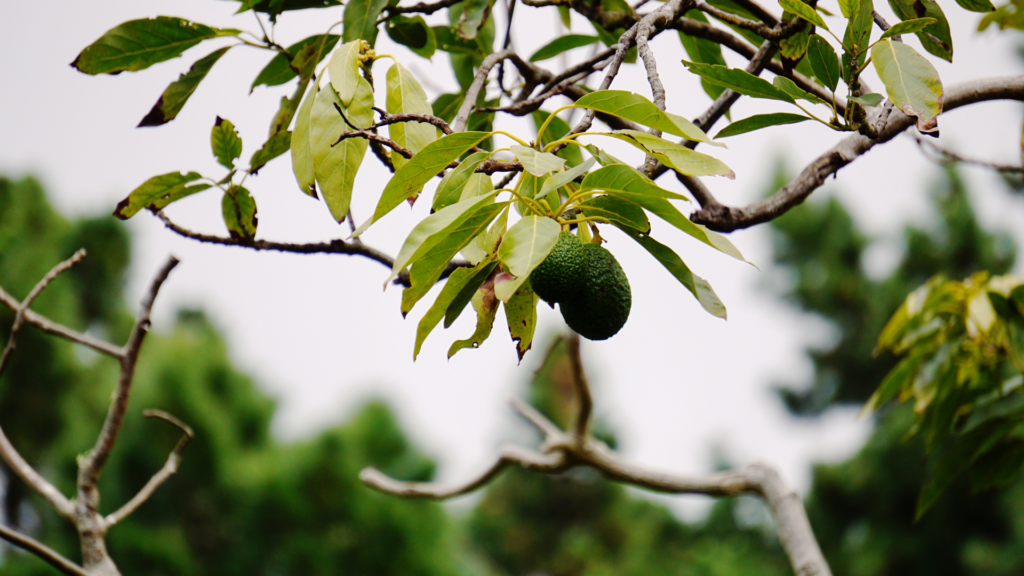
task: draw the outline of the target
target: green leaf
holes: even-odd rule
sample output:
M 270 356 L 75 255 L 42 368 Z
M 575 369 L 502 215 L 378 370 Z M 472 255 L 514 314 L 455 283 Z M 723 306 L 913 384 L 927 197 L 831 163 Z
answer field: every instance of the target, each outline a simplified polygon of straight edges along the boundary
M 616 224 L 617 227 L 637 242 L 653 256 L 685 287 L 689 290 L 708 313 L 718 318 L 727 319 L 727 312 L 725 307 L 706 280 L 692 273 L 680 257 L 668 247 L 656 241 L 649 236 L 631 228 Z
M 572 129 L 566 121 L 555 115 L 551 120 L 546 130 L 541 139 L 541 144 L 545 146 L 565 136 Z M 568 165 L 575 166 L 583 162 L 582 154 L 577 146 L 570 145 L 563 148 L 556 155 L 565 159 Z M 539 131 L 540 128 L 548 119 L 551 116 L 549 112 L 542 110 L 537 110 L 531 113 L 535 129 Z
M 491 135 L 489 132 L 458 132 L 443 137 L 429 144 L 396 172 L 384 189 L 373 216 L 362 224 L 351 236 L 357 237 L 371 225 L 407 199 L 420 191 L 425 183 L 466 152 Z
M 861 415 L 867 415 L 872 413 L 906 387 L 912 386 L 921 364 L 921 356 L 913 356 L 901 360 L 886 376 L 872 395 L 861 409 Z
M 440 94 L 431 105 L 434 115 L 439 117 L 450 123 L 453 121 L 464 99 L 464 94 Z
M 125 22 L 113 28 L 81 52 L 70 65 L 86 74 L 115 74 L 125 71 L 137 71 L 179 56 L 186 50 L 205 40 L 223 36 L 237 36 L 241 31 L 229 29 L 219 29 L 177 18 L 160 16 L 152 19 L 142 19 Z
M 358 70 L 360 64 L 361 46 L 359 41 L 351 41 L 341 45 L 332 53 L 328 68 L 331 84 L 339 96 L 343 105 L 347 106 L 351 101 L 359 84 L 360 76 Z
M 916 33 L 937 22 L 935 18 L 919 18 L 917 19 L 907 20 L 896 24 L 892 26 L 881 35 L 880 39 L 886 39 L 895 36 L 905 34 Z
M 990 0 L 957 0 L 958 5 L 967 10 L 970 11 L 982 13 L 987 13 L 995 11 L 996 9 L 993 5 Z
M 223 218 L 231 237 L 238 238 L 252 239 L 255 235 L 257 226 L 257 207 L 248 190 L 240 186 L 232 185 L 222 197 L 222 212 Z
M 675 227 L 714 248 L 741 261 L 746 262 L 739 250 L 724 236 L 692 222 L 676 209 L 668 199 L 684 198 L 676 194 L 663 190 L 628 166 L 620 165 L 611 165 L 590 173 L 583 182 L 580 190 L 603 190 L 612 195 L 618 196 L 638 204 Z
M 242 5 L 237 12 L 240 13 L 250 10 L 250 9 L 270 15 L 273 21 L 275 16 L 285 11 L 302 10 L 313 8 L 327 8 L 343 4 L 340 0 L 239 0 Z
M 432 26 L 431 28 L 435 37 L 438 49 L 453 54 L 460 54 L 482 58 L 485 54 L 481 49 L 478 43 L 472 40 L 464 39 L 453 32 L 451 26 Z
M 444 329 L 449 328 L 460 315 L 467 305 L 471 302 L 473 297 L 481 286 L 492 276 L 498 266 L 498 262 L 492 259 L 482 263 L 475 275 L 465 285 L 450 303 L 444 313 Z
M 310 120 L 312 108 L 317 95 L 317 86 L 314 82 L 306 92 L 305 96 L 298 110 L 295 125 L 290 142 L 291 157 L 293 170 L 299 187 L 302 192 L 316 198 L 317 196 L 314 167 L 310 136 Z
M 516 159 L 522 164 L 524 169 L 531 174 L 537 177 L 542 177 L 552 172 L 561 170 L 565 164 L 565 160 L 553 154 L 537 151 L 536 149 L 519 145 L 511 145 L 510 150 Z
M 372 107 L 374 103 L 372 88 L 365 79 L 359 77 L 359 83 L 354 96 L 347 107 L 342 105 L 332 86 L 328 85 L 318 93 L 311 112 L 309 137 L 315 176 L 320 192 L 334 219 L 339 223 L 344 221 L 348 213 L 356 176 L 368 146 L 366 139 L 355 137 L 346 139 L 334 144 L 340 134 L 351 129 L 348 123 L 361 127 L 373 123 Z M 341 116 L 336 106 L 340 106 L 346 117 Z
M 491 156 L 491 152 L 475 152 L 462 161 L 457 167 L 448 172 L 437 187 L 432 205 L 431 212 L 436 212 L 459 201 L 462 190 L 479 165 Z
M 449 359 L 459 351 L 466 348 L 477 348 L 490 336 L 497 310 L 497 301 L 495 297 L 493 280 L 488 280 L 474 294 L 472 300 L 473 307 L 477 312 L 477 322 L 475 331 L 469 339 L 459 340 L 452 344 L 447 354 Z
M 832 46 L 823 37 L 815 35 L 810 38 L 808 48 L 808 58 L 815 77 L 825 85 L 832 92 L 836 91 L 841 74 L 839 58 Z
M 437 42 L 433 31 L 427 24 L 422 16 L 417 15 L 412 17 L 407 17 L 399 14 L 387 21 L 386 29 L 388 36 L 395 42 L 405 46 L 418 55 L 424 58 L 431 58 L 437 49 Z
M 194 171 L 184 174 L 173 172 L 151 178 L 134 190 L 116 206 L 113 215 L 118 218 L 124 220 L 133 216 L 142 209 L 161 203 L 157 208 L 161 208 L 174 201 L 209 188 L 210 184 L 200 184 L 189 186 L 189 184 L 204 177 Z
M 953 44 L 949 24 L 939 4 L 933 0 L 889 0 L 889 4 L 893 11 L 901 20 L 906 21 L 927 17 L 933 18 L 937 21 L 916 34 L 923 47 L 928 52 L 952 63 L 953 55 Z
M 680 40 L 690 60 L 699 63 L 725 66 L 726 62 L 722 53 L 721 45 L 710 40 L 689 35 L 679 32 Z M 712 99 L 716 99 L 725 89 L 702 78 L 701 82 L 704 90 Z M 691 9 L 686 13 L 686 17 L 706 24 L 708 23 L 707 17 L 700 11 L 696 9 Z
M 715 138 L 721 138 L 733 136 L 753 131 L 772 126 L 791 124 L 811 120 L 811 118 L 800 114 L 784 113 L 772 113 L 751 116 L 734 122 L 716 134 Z
M 491 0 L 465 0 L 463 4 L 463 10 L 459 18 L 456 28 L 458 35 L 463 38 L 469 40 L 475 39 L 480 28 L 489 14 L 491 4 Z
M 491 194 L 480 198 L 486 199 L 468 210 L 447 228 L 438 234 L 440 240 L 434 243 L 430 238 L 423 244 L 434 244 L 428 249 L 424 250 L 410 268 L 410 287 L 404 290 L 402 296 L 401 311 L 403 315 L 407 314 L 419 299 L 423 297 L 440 278 L 450 261 L 478 235 L 484 232 L 497 215 L 508 207 L 508 202 L 493 203 Z
M 885 85 L 889 97 L 898 108 L 907 115 L 917 119 L 917 129 L 922 132 L 937 132 L 937 116 L 942 112 L 943 88 L 937 72 L 930 62 L 905 43 L 897 43 L 887 39 L 876 43 L 871 52 L 872 57 L 877 73 Z
M 432 108 L 422 87 L 418 81 L 404 66 L 397 62 L 388 69 L 386 77 L 387 83 L 386 110 L 391 114 L 410 113 L 432 115 Z M 437 138 L 438 130 L 432 124 L 417 122 L 394 123 L 388 127 L 391 139 L 415 154 Z M 408 160 L 398 154 L 393 154 L 392 161 L 396 170 L 401 168 Z
M 848 98 L 849 101 L 856 102 L 866 106 L 877 106 L 883 101 L 884 97 L 880 94 L 875 93 L 871 93 L 856 97 L 852 97 Z
M 733 90 L 741 94 L 756 98 L 777 100 L 791 103 L 795 103 L 792 97 L 769 82 L 740 69 L 733 69 L 723 66 L 702 64 L 683 60 L 683 64 L 692 72 L 713 83 Z
M 622 226 L 633 229 L 645 234 L 650 231 L 650 223 L 642 207 L 638 204 L 621 197 L 606 195 L 601 195 L 580 203 L 579 207 L 587 217 L 601 217 L 618 226 Z
M 805 100 L 816 104 L 831 105 L 817 96 L 804 90 L 799 87 L 791 79 L 781 76 L 776 76 L 773 80 L 773 85 L 785 92 L 795 99 Z
M 694 151 L 682 145 L 662 139 L 648 133 L 630 130 L 622 130 L 608 135 L 627 142 L 642 150 L 647 154 L 653 156 L 667 166 L 685 175 L 697 176 L 720 175 L 731 179 L 735 179 L 735 173 L 725 164 L 719 160 L 709 155 Z
M 217 116 L 211 134 L 211 147 L 214 156 L 221 165 L 230 170 L 234 168 L 234 162 L 241 156 L 242 148 L 242 141 L 232 123 Z
M 600 41 L 600 37 L 575 34 L 568 34 L 559 37 L 537 50 L 529 59 L 532 62 L 542 61 L 553 57 L 570 50 L 592 44 Z
M 778 0 L 779 4 L 784 10 L 793 14 L 823 29 L 828 30 L 827 25 L 815 9 L 799 0 Z
M 694 141 L 715 144 L 705 133 L 685 118 L 662 111 L 653 103 L 640 95 L 620 90 L 604 90 L 587 94 L 575 102 L 573 106 L 591 109 L 635 122 L 639 124 Z
M 388 0 L 349 0 L 345 7 L 343 18 L 344 22 L 343 33 L 343 41 L 347 43 L 361 39 L 373 46 L 377 32 L 377 20 L 383 10 L 388 4 Z
M 527 279 L 534 268 L 543 261 L 554 246 L 562 227 L 552 218 L 530 215 L 522 218 L 507 231 L 498 249 L 498 258 L 508 269 L 513 278 L 500 279 L 495 282 L 495 295 L 503 302 L 507 302 Z
M 293 64 L 303 64 L 304 62 L 296 62 L 304 51 L 311 51 L 312 57 L 303 54 L 303 60 L 314 65 L 322 60 L 341 37 L 336 35 L 312 35 L 286 48 L 288 55 L 279 53 L 262 69 L 252 84 L 250 92 L 258 86 L 263 85 L 268 87 L 282 85 L 299 76 L 299 68 Z
M 619 165 L 628 166 L 628 164 L 609 154 L 603 150 L 592 144 L 587 144 L 585 147 L 591 155 L 595 158 L 605 167 L 615 165 Z
M 249 174 L 255 175 L 265 165 L 270 161 L 290 150 L 292 133 L 287 131 L 275 133 L 256 153 L 251 156 Z
M 545 196 L 548 192 L 554 191 L 581 176 L 587 171 L 596 163 L 596 159 L 592 157 L 586 161 L 579 165 L 568 170 L 554 173 L 546 180 L 536 196 L 541 197 Z
M 216 62 L 232 47 L 228 46 L 215 51 L 196 62 L 188 71 L 180 75 L 178 79 L 167 87 L 147 115 L 141 121 L 137 127 L 156 126 L 164 124 L 174 119 Z
M 509 330 L 512 339 L 515 345 L 520 363 L 525 354 L 531 347 L 536 326 L 537 314 L 536 307 L 539 299 L 528 283 L 524 283 L 504 305 L 504 309 Z
M 385 281 L 385 286 L 398 276 L 405 267 L 421 258 L 429 251 L 436 246 L 456 228 L 462 224 L 479 208 L 489 202 L 493 201 L 494 193 L 486 196 L 470 198 L 447 207 L 428 216 L 415 225 L 406 238 L 394 261 L 391 273 Z
M 806 53 L 808 47 L 809 39 L 812 34 L 813 26 L 805 25 L 801 30 L 791 36 L 783 39 L 778 42 L 780 55 L 784 58 L 796 61 L 802 60 Z M 782 20 L 785 22 L 793 21 L 799 18 L 788 12 L 784 12 Z
M 292 97 L 282 97 L 280 101 L 279 108 L 272 121 L 270 131 L 271 136 L 286 131 L 291 123 L 310 82 L 309 78 L 300 81 Z
M 415 361 L 427 336 L 446 315 L 454 300 L 466 290 L 469 294 L 462 305 L 462 309 L 498 263 L 494 261 L 486 261 L 473 268 L 459 268 L 452 272 L 435 301 L 418 323 L 417 328 L 413 359 Z

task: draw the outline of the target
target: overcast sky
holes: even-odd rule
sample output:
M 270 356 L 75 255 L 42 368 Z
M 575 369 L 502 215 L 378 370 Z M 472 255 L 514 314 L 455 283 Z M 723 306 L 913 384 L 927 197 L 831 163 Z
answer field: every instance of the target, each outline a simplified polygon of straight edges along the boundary
M 541 306 L 537 343 L 520 366 L 500 317 L 491 338 L 478 350 L 464 350 L 450 361 L 444 357 L 450 342 L 473 332 L 473 314 L 430 336 L 417 362 L 411 361 L 415 327 L 432 295 L 403 321 L 399 311 L 400 289 L 380 290 L 388 270 L 366 259 L 334 255 L 300 256 L 203 245 L 177 237 L 144 212 L 127 224 L 136 240 L 129 294 L 136 300 L 155 269 L 171 252 L 182 259 L 156 304 L 155 329 L 167 328 L 180 306 L 202 306 L 227 336 L 233 360 L 280 403 L 274 429 L 283 440 L 301 439 L 344 419 L 370 396 L 391 402 L 417 446 L 440 461 L 440 479 L 455 482 L 487 464 L 513 419 L 505 400 L 523 389 L 551 334 L 565 329 L 558 312 Z M 716 446 L 738 465 L 761 459 L 776 463 L 800 490 L 807 489 L 810 461 L 848 458 L 864 440 L 870 425 L 856 420 L 856 410 L 835 410 L 817 420 L 790 419 L 769 388 L 774 381 L 806 382 L 812 370 L 801 348 L 831 341 L 830 327 L 780 304 L 766 289 L 771 279 L 769 237 L 764 226 L 730 236 L 756 268 L 724 256 L 656 221 L 652 235 L 676 249 L 694 271 L 709 280 L 729 310 L 728 322 L 707 315 L 685 289 L 628 238 L 612 232 L 608 245 L 628 272 L 634 304 L 626 328 L 607 342 L 585 342 L 583 352 L 595 390 L 596 412 L 618 431 L 623 451 L 635 462 L 686 473 L 708 471 Z M 129 191 L 153 175 L 174 171 L 222 172 L 209 152 L 209 130 L 218 115 L 235 122 L 245 143 L 243 161 L 263 143 L 276 103 L 294 87 L 247 89 L 271 54 L 249 48 L 235 48 L 220 60 L 175 121 L 160 128 L 135 129 L 167 84 L 215 46 L 205 44 L 176 59 L 136 73 L 91 78 L 67 66 L 81 49 L 124 20 L 161 15 L 180 16 L 210 25 L 259 30 L 252 15 L 232 17 L 235 2 L 203 0 L 117 0 L 102 4 L 46 1 L 7 3 L 0 11 L 0 53 L 4 54 L 0 95 L 0 172 L 9 176 L 38 175 L 60 210 L 69 215 L 108 213 Z M 865 230 L 884 238 L 870 253 L 869 266 L 880 275 L 896 261 L 900 222 L 927 222 L 926 184 L 937 172 L 905 136 L 859 159 L 814 197 L 840 194 Z M 710 151 L 734 168 L 738 178 L 706 180 L 721 201 L 739 205 L 760 195 L 780 155 L 794 171 L 843 136 L 809 123 L 772 129 L 729 140 L 729 148 Z M 346 236 L 323 205 L 298 191 L 287 157 L 281 157 L 245 183 L 259 204 L 259 238 L 283 241 L 323 241 Z M 1018 161 L 1023 110 L 1013 102 L 963 108 L 940 118 L 941 144 L 979 158 L 1008 163 Z M 946 84 L 1022 71 L 1013 51 L 1018 34 L 973 33 L 979 17 L 942 0 L 953 27 L 956 64 L 931 59 Z M 678 62 L 684 56 L 676 34 L 664 33 L 653 41 L 671 112 L 694 118 L 710 103 L 697 82 Z M 992 174 L 967 169 L 984 224 L 1006 230 L 1023 220 L 1022 203 L 1010 201 Z M 376 50 L 397 55 L 423 81 L 430 96 L 455 88 L 446 55 L 438 51 L 431 64 L 381 35 Z M 527 56 L 560 31 L 556 10 L 519 7 L 514 45 Z M 188 228 L 223 235 L 219 196 L 211 191 L 172 205 L 168 215 Z M 427 213 L 426 201 L 411 209 L 401 207 L 363 235 L 367 243 L 394 255 L 410 227 Z M 275 38 L 284 45 L 321 31 L 341 17 L 341 9 L 294 12 L 281 16 Z M 369 155 L 357 180 L 353 209 L 357 221 L 370 215 L 388 175 Z M 769 111 L 786 111 L 783 104 L 744 99 L 733 108 L 734 119 Z M 628 65 L 612 87 L 650 93 L 641 69 Z M 697 511 L 696 499 L 676 499 L 676 510 Z M 531 127 L 520 121 L 501 125 L 529 136 Z M 584 19 L 574 14 L 574 31 L 593 33 Z M 381 60 L 376 78 L 381 95 L 387 60 Z M 881 91 L 881 84 L 869 69 L 869 84 Z M 673 177 L 659 183 L 680 192 Z M 838 14 L 835 0 L 823 0 L 823 5 Z M 745 64 L 725 49 L 732 66 Z

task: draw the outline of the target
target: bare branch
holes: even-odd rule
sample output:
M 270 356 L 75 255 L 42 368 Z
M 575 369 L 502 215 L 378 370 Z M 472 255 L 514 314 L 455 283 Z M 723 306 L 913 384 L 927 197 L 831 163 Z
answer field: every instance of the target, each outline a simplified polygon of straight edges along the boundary
M 751 20 L 721 10 L 702 1 L 698 0 L 695 5 L 696 8 L 722 21 L 753 32 L 766 40 L 777 42 L 794 35 L 805 27 L 806 23 L 803 19 L 796 19 L 791 22 L 783 24 L 780 28 L 777 24 L 769 25 L 765 23 Z
M 561 439 L 566 435 L 552 422 L 531 405 L 517 398 L 514 397 L 509 400 L 514 410 L 522 416 L 525 420 L 538 429 L 542 434 L 546 441 L 553 439 Z
M 932 141 L 926 140 L 919 135 L 912 133 L 911 135 L 914 139 L 916 143 L 926 155 L 933 160 L 941 164 L 946 165 L 957 163 L 971 164 L 1001 172 L 1016 173 L 1020 173 L 1024 172 L 1024 166 L 1018 165 L 1003 165 L 965 157 L 948 149 L 939 146 Z M 938 155 L 938 158 L 933 158 L 932 154 Z M 931 154 L 927 151 L 931 150 Z
M 378 24 L 387 20 L 394 15 L 410 13 L 426 14 L 430 14 L 458 3 L 463 0 L 441 0 L 431 4 L 421 2 L 410 6 L 388 6 L 384 8 L 385 16 L 378 20 Z
M 81 460 L 78 478 L 79 491 L 94 489 L 115 442 L 123 421 L 130 395 L 134 372 L 141 346 L 150 327 L 150 314 L 156 297 L 162 285 L 179 261 L 171 255 L 158 271 L 143 299 L 131 333 L 124 347 L 118 384 L 104 423 L 93 449 Z
M 461 106 L 453 122 L 452 129 L 457 133 L 465 130 L 471 112 L 492 68 L 499 62 L 509 58 L 518 57 L 513 50 L 503 50 L 486 57 L 481 63 L 472 83 L 466 92 Z
M 884 18 L 879 12 L 872 10 L 872 17 L 875 23 L 883 32 L 888 31 L 891 26 L 888 23 Z M 891 40 L 902 43 L 903 41 L 901 35 L 890 36 Z
M 48 547 L 34 539 L 4 526 L 0 524 L 0 538 L 40 558 L 64 574 L 71 576 L 91 576 L 88 572 Z
M 394 258 L 359 241 L 346 241 L 338 239 L 329 242 L 300 244 L 275 242 L 263 240 L 216 236 L 195 232 L 182 227 L 172 221 L 160 210 L 153 212 L 168 229 L 184 237 L 206 243 L 246 248 L 261 251 L 273 251 L 303 254 L 335 254 L 363 256 L 379 263 L 391 270 L 394 264 Z M 464 261 L 450 261 L 439 279 L 447 278 L 454 270 L 469 265 Z M 407 272 L 403 271 L 396 279 L 395 283 L 408 287 L 410 282 Z
M 171 452 L 165 464 L 132 499 L 115 512 L 107 516 L 106 523 L 108 528 L 122 521 L 152 496 L 156 489 L 177 472 L 181 459 L 181 454 L 184 448 L 194 436 L 192 429 L 177 418 L 166 412 L 158 410 L 146 410 L 142 413 L 147 417 L 157 418 L 167 421 L 181 430 L 183 435 Z
M 418 122 L 431 124 L 440 129 L 447 135 L 453 133 L 451 126 L 441 118 L 428 114 L 408 113 L 390 114 L 380 108 L 374 107 L 373 109 L 380 115 L 381 119 L 369 128 L 377 128 L 396 123 L 405 122 Z
M 337 139 L 331 145 L 332 147 L 349 138 L 360 137 L 372 142 L 376 142 L 384 145 L 390 148 L 407 159 L 412 159 L 413 153 L 395 142 L 389 138 L 380 135 L 370 131 L 361 129 L 342 132 Z
M 360 474 L 360 480 L 369 487 L 381 492 L 397 496 L 438 500 L 448 499 L 470 493 L 482 487 L 512 464 L 518 465 L 525 469 L 550 473 L 565 470 L 568 466 L 562 453 L 542 454 L 515 446 L 503 446 L 500 451 L 498 459 L 486 470 L 478 476 L 465 484 L 451 487 L 443 487 L 431 483 L 403 482 L 392 479 L 375 468 L 364 469 Z
M 35 326 L 45 332 L 88 347 L 98 352 L 117 358 L 122 357 L 120 348 L 90 336 L 77 332 L 55 322 L 29 309 L 25 311 L 24 318 L 26 322 Z M 18 310 L 19 302 L 0 286 L 0 301 L 14 311 Z
M 717 231 L 726 232 L 748 227 L 774 219 L 802 202 L 829 177 L 867 152 L 877 144 L 887 142 L 914 124 L 915 120 L 894 109 L 888 116 L 877 140 L 858 134 L 848 136 L 807 165 L 796 179 L 781 188 L 771 196 L 740 208 L 729 207 L 716 203 L 704 206 L 689 217 L 692 221 Z M 986 101 L 1007 99 L 1024 101 L 1024 75 L 1019 75 L 976 80 L 946 88 L 943 113 L 965 105 Z M 878 115 L 884 113 L 886 107 L 876 107 Z

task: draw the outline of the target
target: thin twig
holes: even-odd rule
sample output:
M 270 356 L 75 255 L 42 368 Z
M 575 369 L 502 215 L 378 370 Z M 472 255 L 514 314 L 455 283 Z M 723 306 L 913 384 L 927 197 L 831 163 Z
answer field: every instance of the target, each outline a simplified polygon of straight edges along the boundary
M 32 538 L 4 526 L 0 524 L 0 538 L 40 558 L 64 574 L 71 576 L 91 576 L 88 572 L 45 545 Z
M 177 418 L 166 412 L 158 410 L 146 410 L 142 413 L 147 417 L 157 418 L 167 421 L 181 430 L 183 435 L 169 455 L 165 464 L 144 486 L 132 499 L 115 512 L 106 517 L 106 524 L 108 528 L 117 524 L 132 513 L 153 495 L 156 489 L 177 472 L 181 459 L 181 454 L 184 448 L 194 436 L 192 429 Z
M 910 133 L 916 143 L 927 156 L 940 164 L 947 165 L 954 163 L 961 163 L 975 165 L 997 171 L 1011 173 L 1020 173 L 1024 172 L 1024 166 L 1018 165 L 1003 165 L 965 157 L 948 149 L 939 146 L 935 143 L 925 139 L 916 133 Z M 932 158 L 932 155 L 928 153 L 929 149 L 940 158 Z
M 25 311 L 24 320 L 45 332 L 88 347 L 98 352 L 119 359 L 122 355 L 121 349 L 118 347 L 85 334 L 83 334 L 56 323 L 44 316 L 29 309 Z M 15 298 L 0 287 L 0 302 L 16 312 L 20 303 Z
M 483 59 L 478 69 L 473 81 L 465 94 L 464 99 L 452 125 L 452 129 L 456 132 L 464 131 L 468 122 L 469 116 L 472 110 L 492 68 L 499 62 L 517 55 L 512 50 L 502 50 L 502 51 L 492 54 Z
M 573 433 L 578 443 L 584 442 L 588 434 L 588 429 L 593 408 L 593 401 L 589 386 L 582 364 L 580 353 L 580 338 L 574 332 L 566 341 L 572 371 L 573 383 L 578 402 L 576 418 L 573 425 Z
M 888 23 L 884 18 L 879 12 L 872 10 L 872 17 L 875 23 L 879 28 L 883 32 L 888 31 L 891 26 Z M 902 43 L 903 41 L 901 35 L 895 35 L 890 37 L 891 40 Z

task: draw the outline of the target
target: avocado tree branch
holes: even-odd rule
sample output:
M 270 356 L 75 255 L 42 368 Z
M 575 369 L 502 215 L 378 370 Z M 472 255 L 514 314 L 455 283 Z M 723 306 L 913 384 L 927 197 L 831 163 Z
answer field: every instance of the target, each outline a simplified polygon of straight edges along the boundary
M 50 548 L 28 536 L 4 526 L 0 524 L 0 538 L 40 558 L 64 574 L 71 576 L 91 576 L 88 572 Z

